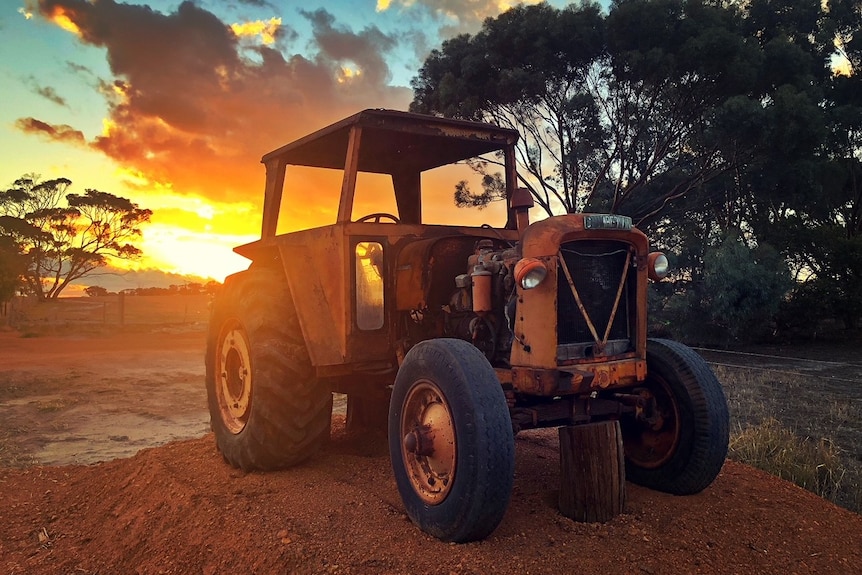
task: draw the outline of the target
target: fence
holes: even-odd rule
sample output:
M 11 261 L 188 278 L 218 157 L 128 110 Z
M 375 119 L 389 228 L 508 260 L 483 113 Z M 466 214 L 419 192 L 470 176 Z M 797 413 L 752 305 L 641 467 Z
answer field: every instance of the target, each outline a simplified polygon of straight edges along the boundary
M 34 298 L 16 297 L 8 302 L 0 303 L 0 324 L 18 328 L 25 327 L 69 325 L 87 325 L 98 326 L 176 324 L 204 324 L 208 319 L 211 296 L 207 294 L 189 295 L 156 295 L 152 296 L 119 294 L 99 297 L 86 297 L 64 298 L 48 301 L 40 301 Z

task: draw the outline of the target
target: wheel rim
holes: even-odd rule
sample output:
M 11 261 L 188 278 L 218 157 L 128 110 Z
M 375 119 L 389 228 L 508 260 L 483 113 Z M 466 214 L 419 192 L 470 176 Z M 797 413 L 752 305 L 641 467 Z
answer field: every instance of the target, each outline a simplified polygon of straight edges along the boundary
M 250 347 L 246 333 L 237 320 L 227 321 L 220 332 L 217 353 L 218 365 L 216 391 L 219 413 L 222 421 L 231 433 L 236 434 L 243 430 L 248 420 L 252 387 Z
M 450 492 L 455 476 L 457 456 L 454 425 L 449 405 L 439 388 L 430 381 L 420 381 L 414 385 L 405 399 L 401 420 L 402 454 L 408 477 L 415 492 L 426 504 L 435 505 L 442 503 Z
M 641 420 L 632 420 L 623 430 L 623 440 L 626 457 L 637 466 L 650 469 L 658 468 L 668 462 L 676 451 L 680 438 L 680 423 L 679 408 L 673 394 L 665 380 L 654 377 L 648 384 L 646 390 L 648 395 L 651 395 L 655 405 L 653 421 Z

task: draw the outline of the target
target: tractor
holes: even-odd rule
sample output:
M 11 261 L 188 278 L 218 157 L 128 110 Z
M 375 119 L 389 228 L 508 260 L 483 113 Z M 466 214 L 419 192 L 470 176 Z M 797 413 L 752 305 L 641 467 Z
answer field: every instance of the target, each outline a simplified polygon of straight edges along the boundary
M 519 185 L 516 160 L 517 131 L 493 125 L 390 110 L 367 109 L 263 155 L 266 177 L 260 240 L 234 248 L 251 262 L 247 270 L 229 276 L 213 304 L 207 340 L 206 382 L 211 424 L 219 451 L 230 465 L 246 470 L 273 470 L 295 466 L 322 450 L 329 441 L 334 393 L 347 395 L 347 431 L 381 434 L 388 446 L 395 481 L 408 516 L 420 529 L 444 541 L 463 542 L 486 538 L 502 521 L 513 487 L 516 434 L 533 429 L 617 420 L 622 438 L 626 480 L 679 496 L 700 492 L 716 478 L 728 453 L 729 411 L 721 386 L 703 358 L 677 341 L 647 337 L 647 285 L 668 275 L 668 258 L 650 250 L 648 238 L 624 214 L 570 213 L 530 221 L 531 194 Z M 498 226 L 440 221 L 439 206 L 466 172 L 477 174 L 505 200 Z M 317 218 L 330 223 L 306 229 L 289 229 Z M 484 216 L 480 210 L 460 210 L 475 218 Z

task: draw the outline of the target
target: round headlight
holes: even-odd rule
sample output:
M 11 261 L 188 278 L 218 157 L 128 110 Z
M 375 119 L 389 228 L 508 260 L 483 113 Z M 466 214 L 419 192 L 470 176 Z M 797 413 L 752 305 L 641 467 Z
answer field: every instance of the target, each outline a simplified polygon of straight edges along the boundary
M 667 258 L 662 252 L 651 252 L 648 257 L 648 277 L 654 281 L 660 281 L 666 277 L 667 277 L 669 270 L 669 263 Z
M 547 275 L 547 268 L 543 262 L 535 258 L 525 258 L 518 261 L 515 266 L 514 273 L 516 281 L 522 288 L 526 290 L 534 288 L 541 284 Z

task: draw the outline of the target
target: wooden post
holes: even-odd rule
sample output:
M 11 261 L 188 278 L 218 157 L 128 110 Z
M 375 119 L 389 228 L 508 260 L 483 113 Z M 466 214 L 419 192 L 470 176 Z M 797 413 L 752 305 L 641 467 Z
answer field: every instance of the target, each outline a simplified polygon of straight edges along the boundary
M 559 507 L 562 514 L 578 522 L 606 522 L 623 512 L 625 501 L 625 480 L 624 457 L 619 421 L 600 422 L 559 428 L 561 484 L 559 499 Z

